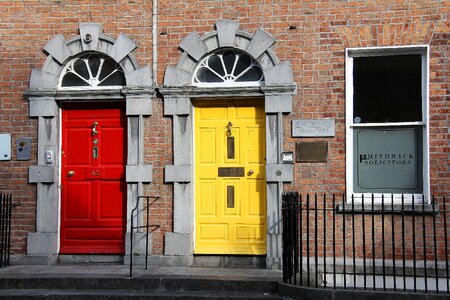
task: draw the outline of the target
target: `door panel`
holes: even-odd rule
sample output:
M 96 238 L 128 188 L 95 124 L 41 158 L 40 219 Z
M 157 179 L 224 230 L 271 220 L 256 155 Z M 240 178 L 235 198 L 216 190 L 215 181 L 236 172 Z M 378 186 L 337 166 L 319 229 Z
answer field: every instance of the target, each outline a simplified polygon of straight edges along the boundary
M 126 118 L 122 104 L 109 104 L 85 106 L 71 104 L 63 106 L 62 119 L 62 157 L 61 240 L 60 254 L 124 254 L 126 219 L 126 188 L 125 175 L 126 153 Z
M 262 101 L 229 101 L 225 100 L 220 102 L 202 101 L 195 102 L 195 130 L 196 148 L 195 153 L 196 235 L 195 254 L 247 254 L 260 255 L 266 253 L 266 222 L 265 157 L 265 115 Z

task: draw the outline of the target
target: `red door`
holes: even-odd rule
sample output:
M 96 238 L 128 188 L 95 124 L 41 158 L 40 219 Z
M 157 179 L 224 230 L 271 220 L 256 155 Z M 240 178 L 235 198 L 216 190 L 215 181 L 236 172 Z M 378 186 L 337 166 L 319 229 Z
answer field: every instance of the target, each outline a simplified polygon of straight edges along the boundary
M 61 234 L 60 253 L 67 254 L 124 254 L 126 223 L 126 189 L 125 174 L 126 152 L 126 117 L 122 105 L 109 103 L 100 105 L 83 106 L 71 104 L 63 105 L 62 118 L 62 167 Z

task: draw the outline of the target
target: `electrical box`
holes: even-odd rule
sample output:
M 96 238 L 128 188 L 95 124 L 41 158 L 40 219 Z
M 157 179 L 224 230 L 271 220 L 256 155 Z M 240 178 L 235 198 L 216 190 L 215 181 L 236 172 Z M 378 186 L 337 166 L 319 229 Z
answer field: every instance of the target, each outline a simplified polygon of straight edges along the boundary
M 0 160 L 10 160 L 11 158 L 11 134 L 0 134 Z

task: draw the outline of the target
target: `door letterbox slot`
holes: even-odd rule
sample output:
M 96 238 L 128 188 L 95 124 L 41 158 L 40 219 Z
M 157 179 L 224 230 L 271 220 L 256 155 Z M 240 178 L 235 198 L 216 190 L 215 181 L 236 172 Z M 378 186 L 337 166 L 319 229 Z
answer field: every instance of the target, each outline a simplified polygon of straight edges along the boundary
M 219 167 L 218 170 L 218 177 L 243 177 L 245 176 L 245 172 L 244 167 Z

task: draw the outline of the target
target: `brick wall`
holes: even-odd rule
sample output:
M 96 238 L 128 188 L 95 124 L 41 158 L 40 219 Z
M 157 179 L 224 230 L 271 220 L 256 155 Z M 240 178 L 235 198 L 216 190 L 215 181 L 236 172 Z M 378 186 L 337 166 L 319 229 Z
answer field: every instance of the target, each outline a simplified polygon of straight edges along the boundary
M 328 163 L 295 164 L 294 183 L 286 185 L 286 189 L 304 192 L 344 192 L 345 186 L 345 47 L 420 45 L 430 45 L 430 137 L 431 191 L 435 194 L 449 194 L 450 186 L 449 157 L 450 153 L 449 64 L 449 40 L 450 26 L 447 20 L 450 10 L 450 1 L 415 1 L 397 0 L 375 1 L 274 1 L 257 0 L 237 1 L 223 0 L 183 1 L 158 1 L 158 83 L 162 83 L 167 65 L 175 65 L 181 53 L 178 48 L 181 39 L 194 30 L 201 35 L 214 29 L 214 22 L 226 18 L 239 21 L 241 30 L 252 32 L 261 27 L 276 38 L 277 42 L 273 48 L 279 59 L 291 61 L 298 90 L 294 103 L 293 113 L 285 117 L 285 150 L 293 151 L 298 140 L 291 137 L 291 119 L 334 118 L 336 122 L 336 137 L 304 140 L 325 140 L 329 142 Z M 32 137 L 32 160 L 19 162 L 13 150 L 11 161 L 0 161 L 0 191 L 12 191 L 15 200 L 22 205 L 14 210 L 13 252 L 24 253 L 26 248 L 26 233 L 34 231 L 36 187 L 27 183 L 28 167 L 36 163 L 37 135 L 36 120 L 28 118 L 28 101 L 23 98 L 32 68 L 41 68 L 47 56 L 41 50 L 56 33 L 68 38 L 78 34 L 77 29 L 81 22 L 101 23 L 107 36 L 116 37 L 120 33 L 126 34 L 137 43 L 138 49 L 133 52 L 140 66 L 152 64 L 152 1 L 138 0 L 117 0 L 97 1 L 89 0 L 1 1 L 0 9 L 0 133 L 12 133 L 13 149 L 17 138 Z M 163 253 L 163 233 L 172 231 L 172 186 L 163 182 L 163 166 L 172 164 L 171 118 L 163 116 L 162 99 L 155 99 L 152 117 L 145 119 L 146 163 L 154 165 L 153 183 L 148 188 L 147 194 L 163 196 L 151 207 L 152 222 L 163 225 L 154 234 L 154 254 Z

